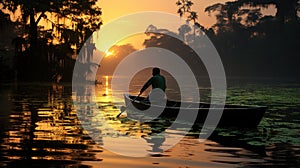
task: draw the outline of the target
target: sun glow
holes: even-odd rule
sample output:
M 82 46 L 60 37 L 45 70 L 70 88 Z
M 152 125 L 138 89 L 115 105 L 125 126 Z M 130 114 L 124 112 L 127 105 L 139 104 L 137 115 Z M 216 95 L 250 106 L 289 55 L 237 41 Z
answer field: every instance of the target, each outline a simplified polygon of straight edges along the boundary
M 107 50 L 106 52 L 105 50 L 105 57 L 108 57 L 114 55 L 114 52 L 112 51 Z

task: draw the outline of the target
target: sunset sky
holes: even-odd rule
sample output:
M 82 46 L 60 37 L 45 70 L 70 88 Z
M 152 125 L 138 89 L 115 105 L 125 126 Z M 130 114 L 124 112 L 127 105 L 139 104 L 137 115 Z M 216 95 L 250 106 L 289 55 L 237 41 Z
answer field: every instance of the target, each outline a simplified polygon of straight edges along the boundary
M 149 11 L 156 11 L 165 12 L 178 15 L 177 12 L 178 8 L 176 4 L 177 0 L 153 0 L 149 1 L 141 0 L 98 0 L 98 4 L 102 9 L 102 17 L 104 24 L 104 26 L 108 23 L 120 17 L 138 12 Z M 211 5 L 218 3 L 224 3 L 229 1 L 227 0 L 193 0 L 194 4 L 192 9 L 198 13 L 198 22 L 203 26 L 207 28 L 211 26 L 216 22 L 214 13 L 213 12 L 210 17 L 207 12 L 204 12 L 205 8 Z M 137 49 L 142 47 L 142 41 L 143 36 L 139 36 L 141 37 L 126 39 L 118 44 L 132 43 Z M 266 15 L 274 15 L 275 11 L 273 7 L 273 9 L 262 9 L 262 12 Z
M 178 7 L 176 4 L 177 0 L 153 0 L 149 1 L 143 0 L 99 0 L 97 5 L 102 8 L 102 18 L 104 26 L 110 22 L 120 17 L 139 12 L 150 11 L 156 11 L 170 13 L 179 16 L 177 13 Z M 198 22 L 203 26 L 207 28 L 211 26 L 216 23 L 215 12 L 210 15 L 206 12 L 204 12 L 205 8 L 211 5 L 218 3 L 224 3 L 229 1 L 227 0 L 193 0 L 194 4 L 192 10 L 196 11 L 198 15 Z M 137 49 L 140 49 L 144 47 L 142 44 L 145 38 L 145 34 L 140 34 L 130 38 L 127 38 L 117 44 L 120 45 L 130 43 Z M 274 15 L 276 10 L 273 8 L 271 9 L 261 9 L 265 15 Z M 47 27 L 51 26 L 51 23 L 42 20 L 39 24 Z M 17 14 L 11 15 L 14 21 L 19 16 L 18 12 L 15 13 Z M 177 31 L 178 27 L 175 28 L 171 31 Z M 52 20 L 55 20 L 55 18 L 48 17 Z M 184 16 L 182 19 L 185 20 Z
M 104 21 L 104 24 L 112 20 L 122 16 L 124 15 L 131 14 L 136 12 L 149 11 L 159 11 L 177 14 L 178 7 L 176 5 L 177 0 L 153 0 L 149 1 L 139 0 L 101 0 L 97 2 L 102 9 L 102 13 L 103 11 L 102 17 Z M 207 15 L 209 14 L 204 12 L 205 7 L 217 3 L 223 3 L 229 0 L 195 0 L 194 3 L 193 10 L 197 11 L 199 16 L 199 22 L 206 27 L 212 25 L 215 21 L 215 20 L 214 16 L 209 16 Z
M 153 0 L 149 1 L 133 0 L 99 0 L 98 4 L 102 9 L 102 17 L 104 24 L 104 26 L 108 23 L 120 17 L 139 12 L 148 11 L 156 11 L 169 13 L 174 14 L 180 16 L 177 13 L 178 8 L 176 4 L 177 0 Z M 204 12 L 205 7 L 214 4 L 218 2 L 226 2 L 226 0 L 217 1 L 215 0 L 198 0 L 195 1 L 192 9 L 197 11 L 199 16 L 198 18 L 198 22 L 206 27 L 212 26 L 215 22 L 215 16 L 210 16 Z M 143 48 L 142 44 L 145 38 L 146 38 L 144 34 L 136 35 L 132 37 L 125 39 L 116 45 L 121 45 L 131 43 L 134 47 L 138 49 Z M 176 26 L 173 31 L 178 29 Z
M 112 20 L 127 14 L 131 14 L 136 12 L 149 11 L 159 11 L 177 14 L 178 7 L 176 5 L 177 0 L 153 0 L 149 1 L 143 0 L 98 0 L 98 4 L 102 9 L 102 13 L 103 11 L 102 17 L 104 21 L 104 24 Z M 204 13 L 205 8 L 211 5 L 218 3 L 224 3 L 230 0 L 193 0 L 194 4 L 192 9 L 198 12 L 198 22 L 204 26 L 209 27 L 215 23 L 215 19 L 214 15 L 210 16 L 205 11 Z M 265 14 L 270 15 L 274 14 L 275 10 L 273 9 L 262 9 Z

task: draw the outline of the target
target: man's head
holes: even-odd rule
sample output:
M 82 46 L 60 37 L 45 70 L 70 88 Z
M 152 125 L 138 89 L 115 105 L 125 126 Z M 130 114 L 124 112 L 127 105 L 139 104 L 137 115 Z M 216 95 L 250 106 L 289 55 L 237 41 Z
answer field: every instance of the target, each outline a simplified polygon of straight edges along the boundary
M 153 68 L 152 73 L 153 77 L 154 76 L 158 74 L 160 74 L 160 69 L 156 67 L 157 68 Z

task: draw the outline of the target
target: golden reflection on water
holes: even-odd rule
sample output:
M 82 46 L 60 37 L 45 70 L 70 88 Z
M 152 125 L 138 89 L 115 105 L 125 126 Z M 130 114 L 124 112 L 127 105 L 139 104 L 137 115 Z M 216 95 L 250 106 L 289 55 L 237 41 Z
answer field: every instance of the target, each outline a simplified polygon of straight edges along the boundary
M 159 132 L 164 131 L 165 127 L 164 123 L 155 123 L 152 125 L 131 120 L 125 119 L 116 119 L 116 115 L 120 112 L 119 107 L 124 104 L 123 99 L 117 100 L 113 99 L 109 82 L 111 78 L 105 75 L 105 84 L 95 86 L 95 97 L 90 94 L 93 89 L 94 85 L 79 89 L 80 94 L 75 93 L 70 90 L 71 86 L 40 86 L 35 88 L 30 87 L 31 91 L 26 88 L 21 88 L 29 92 L 23 94 L 15 93 L 13 103 L 14 105 L 11 111 L 10 120 L 11 128 L 7 131 L 7 135 L 4 141 L 5 150 L 11 152 L 11 154 L 7 154 L 6 159 L 12 161 L 16 161 L 23 158 L 28 159 L 59 160 L 101 160 L 104 156 L 98 153 L 102 153 L 101 140 L 98 145 L 89 137 L 96 135 L 100 138 L 107 138 L 112 140 L 112 138 L 126 136 L 133 137 L 142 141 L 148 145 L 147 152 L 162 152 L 161 146 L 165 140 L 165 137 L 154 137 L 160 142 L 156 143 L 150 135 L 154 132 Z M 103 125 L 107 125 L 118 133 L 114 134 L 104 126 L 97 128 L 93 134 L 87 135 L 87 131 L 83 129 L 82 125 L 85 124 L 91 125 L 90 116 L 96 121 L 101 121 Z M 128 153 L 136 151 L 136 144 L 132 143 L 128 149 Z M 78 120 L 78 114 L 80 111 L 89 112 L 84 114 L 83 120 Z M 74 104 L 83 105 L 77 111 L 74 107 Z M 126 144 L 110 144 L 118 148 Z M 107 141 L 104 143 L 113 143 L 113 141 Z M 96 108 L 93 104 L 96 103 Z
M 88 135 L 85 135 L 72 104 L 70 90 L 66 91 L 62 85 L 49 87 L 48 85 L 46 86 L 38 86 L 37 88 L 24 86 L 18 86 L 21 91 L 20 92 L 13 93 L 11 100 L 13 105 L 9 116 L 9 125 L 3 139 L 3 150 L 7 152 L 5 158 L 10 162 L 19 160 L 20 159 L 35 159 L 58 160 L 73 160 L 77 158 L 80 158 L 84 160 L 96 160 L 93 153 L 89 156 L 80 156 L 84 153 L 89 153 L 89 147 L 93 144 Z
M 105 122 L 116 131 L 117 131 L 122 135 L 141 137 L 142 136 L 147 136 L 149 133 L 149 126 L 145 124 L 140 123 L 136 121 L 126 120 L 127 119 L 123 120 L 115 119 L 116 115 L 120 113 L 120 109 L 119 109 L 121 105 L 124 105 L 124 100 L 122 99 L 118 99 L 118 97 L 113 97 L 112 92 L 110 81 L 111 81 L 111 76 L 104 76 L 105 84 L 106 85 L 98 85 L 95 87 L 95 91 L 96 95 L 95 99 L 99 108 L 100 109 L 98 109 L 100 113 L 104 114 Z M 114 93 L 117 94 L 121 95 L 124 93 Z M 124 117 L 122 114 L 121 118 Z
M 106 95 L 110 94 L 107 92 L 109 92 L 108 87 L 108 76 L 105 76 L 106 82 L 105 83 L 105 87 Z
M 165 130 L 165 125 L 160 123 L 155 123 L 155 126 L 131 120 L 121 119 L 116 119 L 116 115 L 120 112 L 119 107 L 124 104 L 123 99 L 117 100 L 113 99 L 109 82 L 111 78 L 108 76 L 104 76 L 105 84 L 95 86 L 96 97 L 89 96 L 87 87 L 82 91 L 83 95 L 72 94 L 71 85 L 61 86 L 44 85 L 34 86 L 21 85 L 16 89 L 11 89 L 8 99 L 11 103 L 8 122 L 9 123 L 3 136 L 0 137 L 0 160 L 4 160 L 6 164 L 10 162 L 17 162 L 20 160 L 55 160 L 64 161 L 68 160 L 77 161 L 95 161 L 85 163 L 97 167 L 105 165 L 109 167 L 119 167 L 125 165 L 129 167 L 149 166 L 154 164 L 163 167 L 178 167 L 197 166 L 200 162 L 217 167 L 231 166 L 234 164 L 243 164 L 264 162 L 256 154 L 244 149 L 221 145 L 217 142 L 209 140 L 204 143 L 198 143 L 198 137 L 186 137 L 173 148 L 169 150 L 165 151 L 163 155 L 150 155 L 150 157 L 137 159 L 135 158 L 123 157 L 105 150 L 94 142 L 82 127 L 83 122 L 78 119 L 78 111 L 75 110 L 73 101 L 81 101 L 85 109 L 89 109 L 85 106 L 95 102 L 98 108 L 90 109 L 93 117 L 100 113 L 107 124 L 120 134 L 118 135 L 108 134 L 111 132 L 104 130 L 98 134 L 100 138 L 106 137 L 129 136 L 145 140 L 149 148 L 148 152 L 150 153 L 154 150 L 159 150 L 162 144 L 154 144 L 151 140 L 151 134 Z M 132 144 L 132 149 L 128 148 L 129 152 L 133 152 L 136 144 Z M 112 144 L 118 147 L 122 146 L 126 144 Z M 138 89 L 141 84 L 136 84 Z M 0 167 L 3 165 L 0 161 Z

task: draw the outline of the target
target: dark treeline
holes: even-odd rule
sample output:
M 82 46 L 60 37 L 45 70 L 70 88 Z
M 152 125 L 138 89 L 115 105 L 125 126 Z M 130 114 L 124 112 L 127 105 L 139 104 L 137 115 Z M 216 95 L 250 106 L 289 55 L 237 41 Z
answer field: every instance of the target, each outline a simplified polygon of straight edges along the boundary
M 202 76 L 201 81 L 202 83 L 204 78 L 208 78 L 208 73 L 206 69 L 204 64 L 197 54 L 190 46 L 196 47 L 200 47 L 200 51 L 202 46 L 196 46 L 200 44 L 203 46 L 208 46 L 207 41 L 203 38 L 204 33 L 200 32 L 198 27 L 192 27 L 188 24 L 184 24 L 186 25 L 182 25 L 178 28 L 178 32 L 172 32 L 168 30 L 164 29 L 159 29 L 153 25 L 149 25 L 145 33 L 149 38 L 145 40 L 143 44 L 146 48 L 151 47 L 156 47 L 163 48 L 170 51 L 174 53 L 186 62 L 196 76 Z
M 197 21 L 198 18 L 197 13 L 192 10 L 193 2 L 189 0 L 179 0 L 177 4 L 179 8 L 178 13 L 181 15 L 187 15 L 189 20 L 194 22 L 197 25 L 207 34 L 214 44 L 218 51 L 222 59 L 227 75 L 232 76 L 248 76 L 271 77 L 284 77 L 299 78 L 300 47 L 299 43 L 300 35 L 300 21 L 299 17 L 300 9 L 300 0 L 241 0 L 226 2 L 224 5 L 219 3 L 206 7 L 205 11 L 212 15 L 215 15 L 217 21 L 211 28 L 203 28 Z M 275 11 L 275 15 L 265 15 L 261 9 L 271 9 L 272 7 Z
M 59 80 L 70 81 L 75 61 L 77 55 L 83 66 L 87 66 L 86 70 L 89 71 L 89 61 L 92 54 L 80 57 L 79 53 L 88 37 L 102 25 L 100 8 L 96 6 L 96 0 L 64 1 L 49 0 L 26 2 L 22 0 L 1 0 L 0 5 L 0 50 L 0 80 L 39 81 Z M 240 0 L 227 2 L 223 4 L 218 3 L 207 7 L 205 11 L 217 20 L 213 26 L 205 28 L 198 23 L 198 14 L 192 10 L 193 2 L 189 0 L 180 0 L 176 3 L 178 7 L 179 16 L 187 15 L 188 20 L 194 23 L 199 28 L 180 27 L 178 36 L 184 36 L 187 43 L 192 44 L 201 39 L 201 34 L 198 29 L 202 30 L 208 36 L 219 52 L 228 76 L 281 77 L 287 77 L 298 78 L 300 49 L 299 42 L 300 37 L 299 0 Z M 159 35 L 155 37 L 145 40 L 144 46 L 166 45 L 163 41 L 169 38 Z M 265 9 L 274 9 L 275 15 L 266 15 L 261 11 Z M 3 13 L 8 11 L 12 14 Z
M 62 1 L 50 0 L 34 1 L 12 0 L 2 0 L 0 3 L 0 28 L 1 32 L 0 37 L 0 70 L 1 76 L 0 80 L 41 81 L 60 80 L 63 75 L 63 80 L 70 81 L 72 76 L 72 72 L 76 56 L 79 50 L 94 31 L 98 29 L 102 23 L 101 17 L 101 9 L 95 5 L 98 0 L 84 0 L 74 1 L 70 0 Z M 83 64 L 87 61 L 82 60 Z M 11 13 L 7 14 L 2 11 Z

